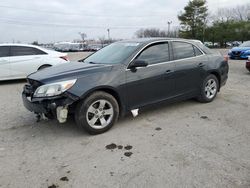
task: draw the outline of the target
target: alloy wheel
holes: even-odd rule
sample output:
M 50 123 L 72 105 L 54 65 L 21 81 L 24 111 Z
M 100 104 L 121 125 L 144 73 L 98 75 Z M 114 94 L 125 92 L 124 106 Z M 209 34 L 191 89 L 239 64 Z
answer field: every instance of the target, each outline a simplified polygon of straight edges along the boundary
M 208 99 L 210 99 L 214 98 L 217 92 L 217 84 L 215 80 L 213 79 L 209 79 L 206 84 L 205 87 L 205 94 Z
M 98 100 L 92 103 L 87 110 L 86 117 L 88 123 L 92 128 L 97 129 L 102 129 L 109 125 L 113 118 L 114 114 L 114 109 L 110 102 L 106 100 L 102 99 L 100 100 Z

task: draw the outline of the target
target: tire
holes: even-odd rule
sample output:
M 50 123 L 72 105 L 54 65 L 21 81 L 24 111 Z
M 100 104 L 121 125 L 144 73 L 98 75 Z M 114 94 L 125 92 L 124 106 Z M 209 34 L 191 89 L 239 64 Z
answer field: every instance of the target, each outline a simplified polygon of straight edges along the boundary
M 201 94 L 197 97 L 198 101 L 204 103 L 208 103 L 213 101 L 217 95 L 219 88 L 219 84 L 218 80 L 216 76 L 212 74 L 211 74 L 205 78 L 202 84 L 201 89 L 200 88 Z
M 37 71 L 42 70 L 46 68 L 51 67 L 51 65 L 43 65 L 39 67 L 38 69 L 39 70 Z
M 115 124 L 118 119 L 119 115 L 119 106 L 115 98 L 111 95 L 105 92 L 99 91 L 95 92 L 88 97 L 77 105 L 75 113 L 75 119 L 77 126 L 83 129 L 89 133 L 90 134 L 94 135 L 103 133 L 107 131 Z

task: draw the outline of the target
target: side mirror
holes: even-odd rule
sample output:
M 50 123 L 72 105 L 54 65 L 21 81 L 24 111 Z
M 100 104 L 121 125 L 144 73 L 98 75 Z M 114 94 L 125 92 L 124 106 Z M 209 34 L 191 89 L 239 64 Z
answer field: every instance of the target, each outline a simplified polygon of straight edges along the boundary
M 148 65 L 148 63 L 146 61 L 142 60 L 134 60 L 130 63 L 129 68 L 130 69 L 134 69 L 140 67 L 147 67 Z

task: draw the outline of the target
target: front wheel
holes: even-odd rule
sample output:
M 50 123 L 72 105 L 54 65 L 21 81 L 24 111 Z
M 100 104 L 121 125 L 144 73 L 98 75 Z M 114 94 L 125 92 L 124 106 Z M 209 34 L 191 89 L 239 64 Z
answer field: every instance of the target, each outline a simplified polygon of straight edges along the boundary
M 208 103 L 213 101 L 217 94 L 219 89 L 219 84 L 218 80 L 216 76 L 211 74 L 212 75 L 207 76 L 203 82 L 202 86 L 201 87 L 201 93 L 199 97 L 198 98 L 199 101 L 204 103 Z
M 105 92 L 104 92 L 99 91 L 94 93 L 88 97 L 83 101 L 79 103 L 76 109 L 75 116 L 76 123 L 79 127 L 84 129 L 86 131 L 91 134 L 100 134 L 105 132 L 111 128 L 117 120 L 119 115 L 119 106 L 115 98 L 111 95 Z

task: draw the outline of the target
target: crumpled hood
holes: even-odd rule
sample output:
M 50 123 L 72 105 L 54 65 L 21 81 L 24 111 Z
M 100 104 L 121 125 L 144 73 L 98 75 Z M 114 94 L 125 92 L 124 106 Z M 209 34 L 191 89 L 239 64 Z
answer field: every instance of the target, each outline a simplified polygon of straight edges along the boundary
M 93 64 L 78 62 L 68 62 L 70 63 L 65 63 L 61 65 L 50 67 L 36 72 L 29 75 L 28 79 L 36 80 L 42 83 L 53 82 L 59 80 L 61 80 L 72 79 L 86 76 L 86 75 L 95 73 L 102 72 L 102 73 L 106 71 L 108 72 L 112 69 L 112 65 L 97 64 Z
M 232 48 L 232 51 L 245 51 L 250 50 L 250 47 L 236 47 Z

